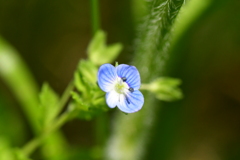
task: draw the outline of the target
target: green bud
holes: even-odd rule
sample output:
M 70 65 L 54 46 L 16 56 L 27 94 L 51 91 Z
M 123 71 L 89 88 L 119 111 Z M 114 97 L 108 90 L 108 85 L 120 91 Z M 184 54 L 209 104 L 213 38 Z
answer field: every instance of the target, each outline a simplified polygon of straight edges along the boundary
M 72 108 L 73 106 L 77 112 L 74 116 L 82 119 L 89 120 L 96 116 L 97 115 L 108 110 L 109 109 L 105 104 L 105 102 L 104 95 L 103 95 L 99 97 L 88 97 L 87 99 L 83 99 L 78 93 L 74 92 L 72 92 L 72 97 L 74 101 L 70 104 Z
M 141 89 L 144 89 L 149 91 L 155 94 L 156 98 L 160 100 L 167 101 L 172 101 L 181 99 L 183 96 L 181 89 L 179 87 L 180 83 L 181 85 L 181 80 L 179 79 L 172 78 L 166 77 L 162 77 L 164 78 L 158 78 L 149 84 L 142 84 Z
M 103 31 L 99 30 L 94 36 L 88 47 L 88 52 L 89 58 L 95 65 L 99 65 L 107 63 L 111 63 L 119 54 L 122 49 L 122 45 L 120 43 L 116 43 L 108 46 L 106 44 L 106 35 Z
M 73 91 L 72 93 L 71 91 L 72 98 L 73 100 L 71 104 L 72 107 L 75 108 L 78 113 L 73 115 L 73 116 L 89 120 L 90 119 L 96 115 L 104 111 L 105 111 L 109 110 L 105 103 L 104 92 L 98 87 L 97 82 L 97 73 L 98 69 L 95 64 L 88 60 L 81 60 L 78 66 L 78 68 L 74 75 L 74 83 L 77 89 L 77 92 Z

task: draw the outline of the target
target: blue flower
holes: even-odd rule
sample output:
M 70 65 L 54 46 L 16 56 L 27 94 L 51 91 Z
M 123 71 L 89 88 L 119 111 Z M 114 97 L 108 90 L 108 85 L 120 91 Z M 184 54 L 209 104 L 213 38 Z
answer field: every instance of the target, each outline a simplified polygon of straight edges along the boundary
M 113 108 L 117 106 L 120 110 L 126 113 L 132 113 L 138 111 L 142 108 L 144 102 L 144 98 L 142 94 L 139 90 L 141 84 L 140 80 L 140 76 L 138 71 L 136 67 L 124 64 L 119 65 L 116 67 L 110 64 L 105 64 L 101 66 L 100 67 L 98 73 L 98 83 L 100 88 L 105 92 L 106 92 L 106 101 L 107 105 L 111 108 Z

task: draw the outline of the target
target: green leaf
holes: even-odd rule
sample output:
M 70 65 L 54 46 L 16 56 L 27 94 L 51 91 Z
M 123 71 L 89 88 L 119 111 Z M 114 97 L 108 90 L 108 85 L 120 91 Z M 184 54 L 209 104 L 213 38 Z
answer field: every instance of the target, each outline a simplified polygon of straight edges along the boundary
M 119 54 L 122 49 L 122 45 L 120 43 L 116 43 L 109 46 L 106 46 L 106 35 L 103 31 L 99 30 L 101 31 L 96 32 L 95 36 L 93 38 L 88 47 L 88 51 L 89 59 L 96 65 L 101 65 L 105 63 L 111 63 Z
M 113 62 L 117 57 L 121 51 L 123 47 L 121 43 L 114 43 L 116 44 L 109 45 L 104 51 L 101 56 L 105 58 L 102 58 L 98 60 L 98 64 L 102 64 L 109 63 Z
M 58 112 L 58 107 L 59 97 L 52 89 L 47 83 L 44 83 L 42 87 L 41 91 L 39 95 L 40 101 L 40 105 L 42 113 L 41 116 L 40 121 L 42 122 L 42 126 L 45 127 L 53 120 Z
M 172 101 L 180 99 L 184 96 L 183 95 L 179 86 L 181 84 L 181 80 L 180 79 L 165 77 L 161 78 L 158 78 L 149 84 L 144 84 L 142 85 L 143 89 L 145 89 L 155 94 L 156 98 L 160 100 L 167 101 Z
M 102 49 L 103 50 L 106 46 L 105 47 L 106 38 L 106 34 L 101 30 L 100 30 L 97 32 L 96 33 L 90 43 L 88 47 L 88 52 L 90 56 L 94 55 L 95 54 L 97 55 L 99 51 L 100 53 Z
M 97 68 L 91 61 L 87 60 L 81 60 L 79 64 L 78 69 L 80 71 L 80 75 L 81 75 L 85 82 L 86 83 L 96 84 L 97 80 L 97 73 L 98 69 Z
M 101 93 L 97 92 L 95 93 L 97 94 L 92 94 L 92 95 L 84 99 L 82 97 L 79 93 L 75 92 L 70 93 L 72 94 L 73 102 L 70 104 L 72 108 L 78 110 L 78 113 L 73 116 L 75 116 L 82 119 L 89 120 L 93 118 L 95 116 L 99 114 L 108 110 L 108 108 L 105 103 L 104 95 L 102 93 L 102 95 L 97 97 L 96 95 L 98 95 Z
M 86 86 L 85 86 L 80 74 L 79 71 L 76 71 L 74 74 L 74 84 L 78 91 L 83 92 L 83 93 L 86 92 Z
M 81 60 L 78 66 L 78 68 L 74 75 L 74 83 L 76 87 L 81 94 L 83 98 L 89 97 L 90 93 L 91 95 L 92 90 L 94 90 L 98 89 L 97 82 L 97 68 L 91 61 L 87 60 Z
M 96 115 L 104 111 L 108 111 L 108 107 L 106 105 L 104 97 L 105 93 L 101 90 L 97 84 L 97 73 L 98 69 L 96 65 L 92 62 L 88 60 L 81 60 L 78 66 L 78 68 L 74 75 L 74 83 L 77 89 L 77 91 L 75 91 L 71 92 L 72 97 L 73 101 L 71 104 L 72 107 L 76 109 L 80 113 L 73 115 L 83 119 L 89 120 L 95 116 Z

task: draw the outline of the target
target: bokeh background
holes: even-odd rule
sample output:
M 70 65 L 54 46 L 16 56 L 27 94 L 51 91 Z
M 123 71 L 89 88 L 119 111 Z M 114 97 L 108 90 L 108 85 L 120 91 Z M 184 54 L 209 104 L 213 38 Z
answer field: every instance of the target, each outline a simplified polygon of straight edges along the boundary
M 169 55 L 165 65 L 165 71 L 160 75 L 178 78 L 182 80 L 181 88 L 184 95 L 184 99 L 173 102 L 162 102 L 154 99 L 154 118 L 149 125 L 148 135 L 142 148 L 145 154 L 135 159 L 172 160 L 240 160 L 240 36 L 240 1 L 236 0 L 222 1 L 212 0 L 210 4 L 195 17 L 169 50 Z M 0 35 L 12 45 L 19 53 L 26 63 L 36 80 L 39 87 L 45 82 L 49 83 L 55 91 L 61 94 L 71 79 L 80 59 L 87 58 L 87 47 L 93 35 L 91 28 L 90 1 L 78 0 L 27 0 L 23 1 L 13 0 L 0 0 Z M 108 43 L 122 42 L 124 48 L 117 60 L 120 63 L 135 63 L 139 65 L 138 58 L 134 57 L 137 37 L 139 33 L 139 27 L 143 22 L 150 2 L 131 0 L 114 1 L 106 0 L 100 0 L 99 4 L 101 27 L 107 33 Z M 4 81 L 0 78 L 0 135 L 9 137 L 12 146 L 21 147 L 33 137 L 29 124 L 12 92 Z M 100 159 L 96 157 L 85 156 L 84 153 L 89 153 L 89 149 L 96 145 L 95 130 L 96 119 L 89 121 L 77 119 L 69 122 L 61 128 L 69 146 L 79 149 L 78 159 Z M 112 127 L 117 124 L 116 118 L 119 111 L 115 109 L 107 113 L 108 121 L 108 135 L 114 134 Z M 124 125 L 134 126 L 135 121 L 129 123 Z M 115 159 L 120 160 L 135 160 L 133 159 Z M 150 109 L 152 105 L 144 105 Z M 39 159 L 36 155 L 33 159 Z M 145 83 L 149 80 L 144 78 Z

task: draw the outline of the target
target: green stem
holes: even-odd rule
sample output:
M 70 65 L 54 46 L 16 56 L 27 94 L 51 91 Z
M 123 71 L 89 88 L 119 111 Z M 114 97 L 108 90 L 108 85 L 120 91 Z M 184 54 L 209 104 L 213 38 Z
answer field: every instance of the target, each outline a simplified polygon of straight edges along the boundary
M 57 117 L 63 109 L 69 99 L 71 95 L 71 92 L 74 88 L 74 81 L 70 81 L 70 82 L 64 92 L 59 102 L 59 106 L 57 111 L 54 116 L 55 117 Z
M 100 25 L 99 10 L 99 5 L 98 0 L 91 0 L 91 18 L 92 28 L 92 32 L 93 34 L 97 32 L 96 31 L 100 29 Z
M 63 114 L 56 120 L 52 123 L 46 128 L 45 129 L 42 133 L 42 134 L 35 138 L 24 146 L 22 150 L 23 150 L 23 152 L 26 156 L 31 154 L 44 140 L 46 138 L 53 132 L 60 128 L 67 120 L 69 116 L 71 113 L 71 111 L 67 111 Z M 58 110 L 55 114 L 54 117 L 57 117 L 60 113 L 70 97 L 71 93 L 71 92 L 74 88 L 74 84 L 72 80 L 68 85 L 61 98 L 59 104 Z
M 32 140 L 23 147 L 22 152 L 23 153 L 25 154 L 23 155 L 29 156 L 36 148 L 40 146 L 49 135 L 60 128 L 68 119 L 71 114 L 71 113 L 67 111 L 63 114 L 51 125 L 42 132 L 42 134 Z

